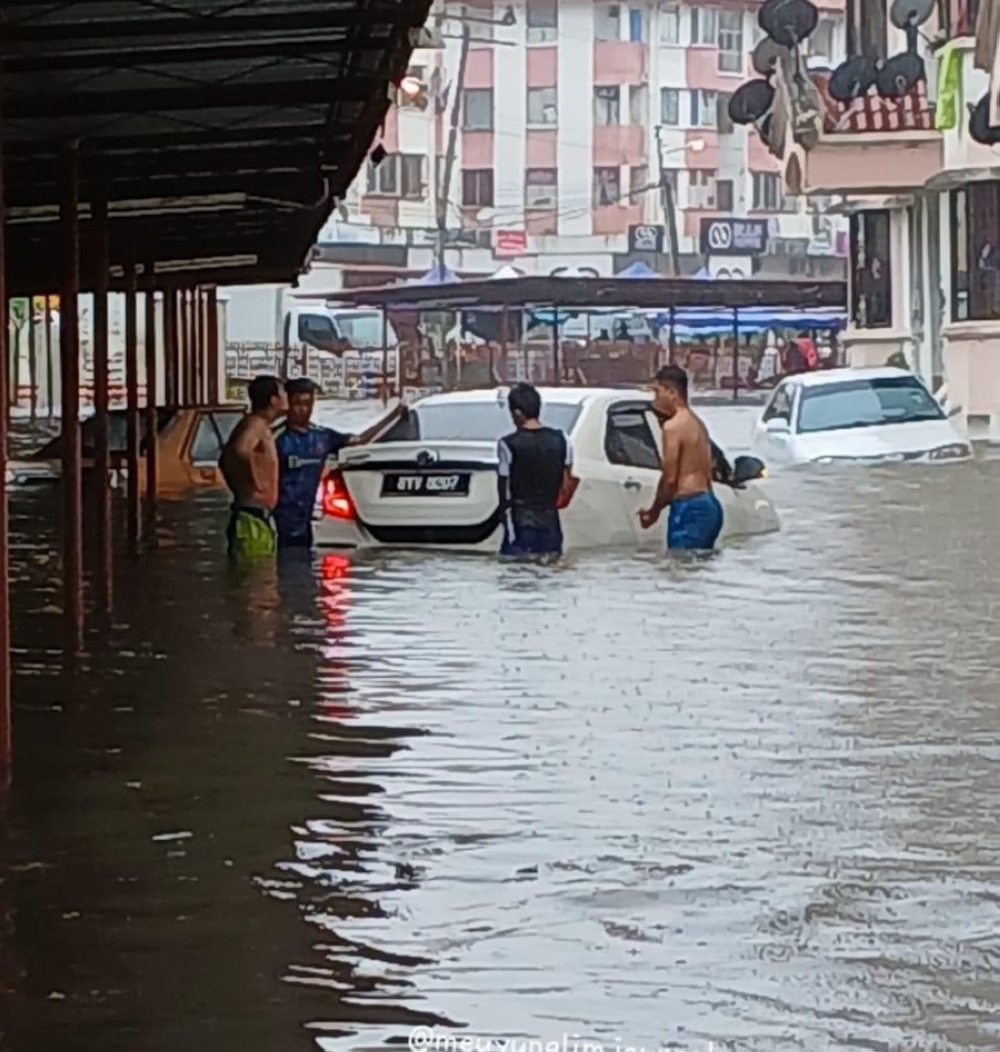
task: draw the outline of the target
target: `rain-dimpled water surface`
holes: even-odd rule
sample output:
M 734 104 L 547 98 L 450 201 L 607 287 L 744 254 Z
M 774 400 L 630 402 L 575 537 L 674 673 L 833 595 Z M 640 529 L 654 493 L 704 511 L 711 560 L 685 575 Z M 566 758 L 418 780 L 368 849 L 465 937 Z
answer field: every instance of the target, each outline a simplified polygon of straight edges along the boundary
M 158 551 L 117 562 L 115 625 L 72 667 L 61 658 L 55 500 L 37 491 L 13 498 L 17 766 L 0 833 L 0 1048 L 5 1052 L 268 1052 L 372 1049 L 420 1035 L 550 1041 L 693 1050 L 952 1050 L 1000 1048 L 1000 775 L 996 525 L 1000 518 L 1000 464 L 985 457 L 966 465 L 777 473 L 769 480 L 785 529 L 693 566 L 615 552 L 572 556 L 556 567 L 501 565 L 486 556 L 316 554 L 249 577 L 234 576 L 223 558 L 224 499 L 164 505 Z M 754 410 L 706 410 L 713 431 L 732 451 L 745 443 Z M 345 427 L 365 411 L 333 410 Z

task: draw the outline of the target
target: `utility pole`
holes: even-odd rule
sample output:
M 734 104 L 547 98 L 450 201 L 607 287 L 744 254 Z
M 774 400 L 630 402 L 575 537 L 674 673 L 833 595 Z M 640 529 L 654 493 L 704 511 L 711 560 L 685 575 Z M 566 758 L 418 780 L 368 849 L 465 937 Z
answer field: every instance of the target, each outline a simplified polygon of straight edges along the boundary
M 448 197 L 456 156 L 460 115 L 463 101 L 466 72 L 471 42 L 471 30 L 468 23 L 463 22 L 459 63 L 455 83 L 450 118 L 449 134 L 443 169 L 437 188 L 437 227 L 436 264 L 439 274 L 443 273 L 445 265 L 445 247 L 447 234 Z M 466 10 L 463 6 L 461 16 L 465 16 Z
M 657 124 L 656 131 L 657 152 L 660 172 L 660 180 L 661 203 L 670 244 L 670 253 L 671 273 L 674 278 L 680 276 L 676 204 L 674 199 L 673 188 L 663 162 L 662 127 Z

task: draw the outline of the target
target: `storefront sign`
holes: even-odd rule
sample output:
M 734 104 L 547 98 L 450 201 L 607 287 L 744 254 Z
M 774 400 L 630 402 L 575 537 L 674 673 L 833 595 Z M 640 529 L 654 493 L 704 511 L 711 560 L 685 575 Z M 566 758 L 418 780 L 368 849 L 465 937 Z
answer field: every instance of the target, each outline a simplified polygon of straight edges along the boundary
M 494 247 L 494 253 L 496 257 L 501 258 L 515 257 L 524 254 L 527 250 L 527 236 L 524 230 L 505 230 L 499 229 L 495 232 Z
M 701 250 L 704 255 L 758 256 L 766 253 L 768 237 L 768 225 L 766 220 L 723 218 L 702 218 L 701 223 Z
M 641 252 L 662 253 L 664 244 L 664 230 L 663 226 L 649 224 L 631 225 L 628 232 L 629 240 L 629 252 Z

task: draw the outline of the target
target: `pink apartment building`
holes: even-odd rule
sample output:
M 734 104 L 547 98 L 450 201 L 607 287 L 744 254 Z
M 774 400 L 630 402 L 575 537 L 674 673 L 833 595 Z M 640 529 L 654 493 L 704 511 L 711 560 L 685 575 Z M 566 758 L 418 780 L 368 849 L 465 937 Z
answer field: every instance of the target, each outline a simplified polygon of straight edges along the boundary
M 846 264 L 846 224 L 825 214 L 821 203 L 787 195 L 780 164 L 753 130 L 732 125 L 727 112 L 728 97 L 750 74 L 749 55 L 761 35 L 756 19 L 759 3 L 594 3 L 587 0 L 526 0 L 508 7 L 486 1 L 461 6 L 450 2 L 438 10 L 445 47 L 415 52 L 409 75 L 424 86 L 416 106 L 402 98 L 387 120 L 381 142 L 388 155 L 360 177 L 348 202 L 352 222 L 377 227 L 381 243 L 409 245 L 417 269 L 429 260 L 453 106 L 459 105 L 455 158 L 447 193 L 448 264 L 453 270 L 488 271 L 507 261 L 531 270 L 578 264 L 613 273 L 635 257 L 637 226 L 669 230 L 659 185 L 661 164 L 673 190 L 680 255 L 686 272 L 698 269 L 700 220 L 706 216 L 768 217 L 770 247 L 761 272 L 840 276 Z M 810 61 L 838 64 L 844 53 L 843 0 L 821 0 L 821 20 L 810 41 Z M 471 38 L 462 91 L 458 86 L 463 9 Z

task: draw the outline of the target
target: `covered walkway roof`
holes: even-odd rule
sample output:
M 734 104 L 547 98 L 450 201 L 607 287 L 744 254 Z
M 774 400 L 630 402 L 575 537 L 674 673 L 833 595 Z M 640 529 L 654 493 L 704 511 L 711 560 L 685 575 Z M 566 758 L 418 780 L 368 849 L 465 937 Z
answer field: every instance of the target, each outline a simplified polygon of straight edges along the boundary
M 620 278 L 525 276 L 514 278 L 490 278 L 433 285 L 399 285 L 330 294 L 330 301 L 338 304 L 416 310 L 468 310 L 507 307 L 526 309 L 557 306 L 579 311 L 624 308 L 647 310 L 700 307 L 713 308 L 776 307 L 795 309 L 846 309 L 846 281 L 762 280 L 710 281 L 687 278 Z
M 11 293 L 52 291 L 60 281 L 53 262 L 65 257 L 56 220 L 71 144 L 78 143 L 82 221 L 81 286 L 93 287 L 95 268 L 88 247 L 89 205 L 103 195 L 109 202 L 111 263 L 119 267 L 134 252 L 137 262 L 154 261 L 165 274 L 186 265 L 185 282 L 287 281 L 296 275 L 335 199 L 345 195 L 387 111 L 389 81 L 405 71 L 411 51 L 409 31 L 425 22 L 431 0 L 128 0 L 54 3 L 50 0 L 5 0 L 0 11 L 9 283 Z

